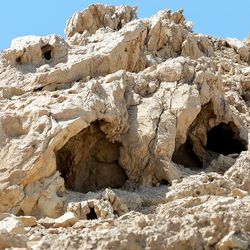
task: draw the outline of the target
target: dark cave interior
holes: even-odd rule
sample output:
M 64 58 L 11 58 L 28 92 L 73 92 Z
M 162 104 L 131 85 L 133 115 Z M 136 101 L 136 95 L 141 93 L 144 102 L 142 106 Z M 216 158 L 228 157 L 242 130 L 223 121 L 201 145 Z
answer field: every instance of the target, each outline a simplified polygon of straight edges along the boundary
M 246 144 L 239 136 L 239 132 L 236 126 L 231 122 L 227 124 L 222 122 L 208 131 L 207 132 L 207 143 L 204 149 L 208 152 L 212 152 L 212 156 L 213 155 L 217 157 L 219 153 L 225 155 L 234 154 L 238 154 L 247 149 Z M 174 151 L 172 158 L 173 162 L 180 164 L 193 170 L 199 170 L 204 166 L 202 161 L 193 150 L 193 146 L 192 141 L 188 135 L 187 141 Z
M 110 142 L 100 128 L 99 122 L 95 122 L 85 129 L 71 138 L 61 149 L 56 152 L 56 158 L 57 168 L 64 179 L 65 183 L 65 187 L 69 190 L 85 193 L 91 191 L 95 191 L 110 187 L 111 188 L 121 188 L 127 180 L 127 176 L 123 168 L 118 164 L 120 143 L 116 142 Z

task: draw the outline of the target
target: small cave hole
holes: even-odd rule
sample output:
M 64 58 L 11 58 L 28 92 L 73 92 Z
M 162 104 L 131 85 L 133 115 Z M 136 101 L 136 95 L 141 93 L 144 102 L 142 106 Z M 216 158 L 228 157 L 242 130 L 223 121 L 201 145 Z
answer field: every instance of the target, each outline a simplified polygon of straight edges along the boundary
M 68 190 L 85 193 L 91 191 L 95 191 L 110 187 L 111 188 L 121 188 L 125 183 L 127 179 L 127 176 L 123 168 L 118 164 L 119 156 L 120 143 L 116 142 L 110 142 L 100 128 L 100 121 L 93 123 L 87 128 L 83 130 L 71 138 L 61 149 L 56 152 L 56 160 L 57 168 L 61 174 L 65 182 L 65 186 Z
M 24 216 L 25 214 L 23 210 L 21 209 L 19 209 L 16 215 L 19 216 Z
M 210 176 L 208 176 L 208 180 L 209 182 L 213 182 L 214 180 L 214 178 Z
M 164 179 L 160 181 L 160 186 L 169 186 L 171 184 L 166 180 Z
M 44 59 L 48 61 L 52 59 L 52 54 L 54 47 L 50 45 L 46 45 L 41 48 L 42 51 L 42 55 Z
M 206 149 L 220 154 L 227 155 L 236 153 L 238 154 L 245 150 L 246 150 L 246 144 L 239 136 L 239 132 L 236 126 L 231 123 L 228 124 L 224 123 L 220 123 L 220 124 L 214 127 L 210 130 L 207 133 L 207 142 Z
M 191 141 L 189 137 L 188 137 L 185 143 L 180 146 L 175 150 L 173 155 L 172 157 L 172 161 L 178 164 L 180 164 L 184 166 L 193 170 L 201 169 L 203 165 L 201 161 L 198 156 L 197 156 L 193 150 L 193 146 Z
M 22 57 L 20 56 L 16 58 L 16 63 L 20 65 L 22 64 Z
M 201 192 L 200 194 L 200 191 L 195 191 L 195 194 L 198 196 L 200 196 Z
M 87 220 L 94 220 L 98 219 L 98 218 L 94 209 L 95 208 L 90 208 L 90 212 L 85 216 L 87 216 Z

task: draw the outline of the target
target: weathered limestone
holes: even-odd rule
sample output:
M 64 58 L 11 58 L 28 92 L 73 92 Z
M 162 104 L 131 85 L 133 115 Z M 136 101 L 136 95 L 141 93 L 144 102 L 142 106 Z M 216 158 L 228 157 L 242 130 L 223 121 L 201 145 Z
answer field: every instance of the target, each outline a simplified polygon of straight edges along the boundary
M 127 23 L 137 18 L 136 13 L 137 7 L 123 6 L 117 7 L 109 6 L 105 6 L 100 4 L 98 5 L 90 5 L 85 11 L 75 13 L 71 19 L 70 18 L 66 26 L 65 31 L 68 37 L 72 37 L 76 34 L 82 34 L 86 32 L 90 34 L 94 34 L 98 29 L 102 28 L 109 28 L 115 31 L 120 29 Z
M 39 221 L 40 224 L 47 228 L 52 227 L 56 228 L 63 227 L 65 227 L 64 228 L 73 226 L 78 220 L 74 213 L 72 212 L 68 212 L 63 215 L 55 219 L 49 218 L 49 217 L 41 219 Z
M 249 249 L 250 209 L 249 133 L 250 121 L 249 107 L 250 99 L 250 89 L 249 42 L 232 39 L 218 39 L 193 33 L 189 22 L 185 21 L 182 11 L 162 11 L 150 18 L 139 20 L 136 16 L 136 8 L 127 6 L 114 7 L 97 4 L 77 13 L 68 21 L 65 30 L 67 41 L 56 35 L 41 37 L 30 36 L 14 39 L 10 48 L 1 52 L 0 57 L 0 248 L 11 247 L 77 249 L 241 249 Z

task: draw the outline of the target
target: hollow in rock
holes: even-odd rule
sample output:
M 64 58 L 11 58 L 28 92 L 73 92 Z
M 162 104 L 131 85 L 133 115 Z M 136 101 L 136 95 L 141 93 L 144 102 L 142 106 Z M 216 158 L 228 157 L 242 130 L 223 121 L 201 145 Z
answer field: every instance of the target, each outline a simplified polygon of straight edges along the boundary
M 167 180 L 163 179 L 162 179 L 159 184 L 161 185 L 159 186 L 169 186 L 170 184 Z
M 94 209 L 95 208 L 90 208 L 90 211 L 87 215 L 87 220 L 93 220 L 98 219 L 98 218 Z
M 202 163 L 199 158 L 195 153 L 193 150 L 193 146 L 191 141 L 190 138 L 188 138 L 185 143 L 180 146 L 179 148 L 175 150 L 173 155 L 172 158 L 173 162 L 177 163 L 194 170 L 202 168 Z
M 122 187 L 127 179 L 127 176 L 124 170 L 120 166 L 118 162 L 119 156 L 119 151 L 120 143 L 116 142 L 113 143 L 108 140 L 100 128 L 100 122 L 95 122 L 70 139 L 60 150 L 56 152 L 56 158 L 57 168 L 61 174 L 65 181 L 65 187 L 70 190 L 80 192 L 96 191 L 107 187 L 116 188 Z
M 20 56 L 16 58 L 16 64 L 17 64 L 21 65 L 22 63 L 22 57 Z
M 49 45 L 46 45 L 41 48 L 42 52 L 42 55 L 44 59 L 48 61 L 52 59 L 52 53 L 54 48 L 52 47 L 54 46 L 52 46 L 48 44 Z
M 231 123 L 228 124 L 224 123 L 220 123 L 220 124 L 214 127 L 210 130 L 207 133 L 207 142 L 206 149 L 220 154 L 227 155 L 236 153 L 240 153 L 245 150 L 246 150 L 246 144 L 239 136 L 239 132 L 236 126 Z

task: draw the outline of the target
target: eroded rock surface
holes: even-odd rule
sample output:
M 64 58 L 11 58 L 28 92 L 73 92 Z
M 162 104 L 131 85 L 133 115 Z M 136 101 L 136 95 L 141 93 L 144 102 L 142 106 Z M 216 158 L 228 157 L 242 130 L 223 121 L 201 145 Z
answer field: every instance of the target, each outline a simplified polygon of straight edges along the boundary
M 182 12 L 162 11 L 149 19 L 137 20 L 136 8 L 127 6 L 114 7 L 99 5 L 90 5 L 86 10 L 76 13 L 68 22 L 65 29 L 67 40 L 57 35 L 42 37 L 29 36 L 15 39 L 10 48 L 1 52 L 0 57 L 0 248 L 17 247 L 37 249 L 183 249 L 250 249 L 250 170 L 249 135 L 250 117 L 249 113 L 250 97 L 250 40 L 220 39 L 193 33 L 190 23 L 185 20 Z

